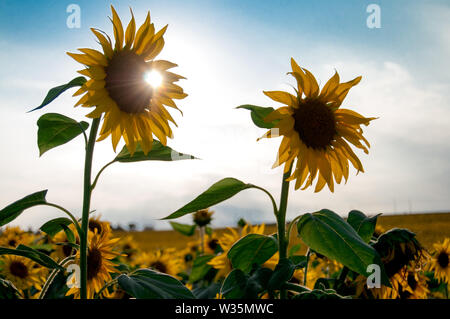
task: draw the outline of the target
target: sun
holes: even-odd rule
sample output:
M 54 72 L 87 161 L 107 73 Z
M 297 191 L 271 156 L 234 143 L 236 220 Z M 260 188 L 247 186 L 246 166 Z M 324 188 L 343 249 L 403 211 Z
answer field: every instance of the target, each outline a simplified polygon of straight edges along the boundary
M 161 74 L 161 73 L 158 72 L 153 70 L 145 73 L 144 76 L 145 81 L 149 84 L 155 89 L 156 89 L 162 84 L 163 78 Z

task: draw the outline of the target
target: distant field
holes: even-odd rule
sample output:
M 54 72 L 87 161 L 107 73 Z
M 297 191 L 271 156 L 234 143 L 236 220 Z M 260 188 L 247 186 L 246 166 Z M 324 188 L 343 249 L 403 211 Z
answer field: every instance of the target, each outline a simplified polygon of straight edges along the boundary
M 450 213 L 430 213 L 426 214 L 391 215 L 379 216 L 378 223 L 386 230 L 396 227 L 399 228 L 405 228 L 410 230 L 417 234 L 418 240 L 427 248 L 432 248 L 433 242 L 441 241 L 446 237 L 450 237 Z M 189 237 L 184 236 L 177 232 L 173 231 L 157 231 L 125 232 L 121 231 L 115 233 L 117 236 L 130 235 L 137 241 L 141 249 L 146 251 L 161 248 L 166 248 L 171 247 L 179 249 L 183 249 L 188 241 L 195 240 L 198 238 L 197 236 Z M 296 230 L 291 235 L 291 244 L 302 243 L 297 237 Z M 276 232 L 276 225 L 266 225 L 266 233 L 268 234 Z M 218 236 L 226 230 L 225 228 L 214 229 L 214 233 Z M 304 244 L 300 252 L 305 252 Z

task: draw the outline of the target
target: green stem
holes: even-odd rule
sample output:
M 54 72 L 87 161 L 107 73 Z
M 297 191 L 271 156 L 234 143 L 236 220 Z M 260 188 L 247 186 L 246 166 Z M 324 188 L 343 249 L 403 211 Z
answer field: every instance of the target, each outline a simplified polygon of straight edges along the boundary
M 84 183 L 83 202 L 82 221 L 80 239 L 80 266 L 81 288 L 80 295 L 81 299 L 87 299 L 87 270 L 88 234 L 89 213 L 91 197 L 91 181 L 92 165 L 93 153 L 98 129 L 100 121 L 100 118 L 94 118 L 92 123 L 86 150 L 84 173 Z
M 253 186 L 253 187 L 260 190 L 264 192 L 268 195 L 271 200 L 273 206 L 273 210 L 276 217 L 278 213 L 278 209 L 275 201 L 273 197 L 268 191 L 261 187 L 254 185 Z
M 306 256 L 306 262 L 304 272 L 303 285 L 306 286 L 307 284 L 307 278 L 308 266 L 311 252 L 312 251 L 308 248 Z
M 102 172 L 109 166 L 115 162 L 115 160 L 112 160 L 112 161 L 108 163 L 104 166 L 102 168 L 97 174 L 91 187 L 91 193 L 95 187 Z
M 50 203 L 46 203 L 42 205 L 44 205 L 53 207 L 58 209 L 64 212 L 70 217 L 73 222 L 75 227 L 76 227 L 78 233 L 80 233 L 81 229 L 77 219 L 66 209 L 56 204 Z
M 292 164 L 287 171 L 283 175 L 280 202 L 279 208 L 277 216 L 278 237 L 279 247 L 279 260 L 287 258 L 287 250 L 289 238 L 286 239 L 286 214 L 288 197 L 289 189 L 289 181 L 285 180 L 290 177 L 291 174 Z M 280 299 L 287 299 L 287 290 L 283 288 L 280 291 Z

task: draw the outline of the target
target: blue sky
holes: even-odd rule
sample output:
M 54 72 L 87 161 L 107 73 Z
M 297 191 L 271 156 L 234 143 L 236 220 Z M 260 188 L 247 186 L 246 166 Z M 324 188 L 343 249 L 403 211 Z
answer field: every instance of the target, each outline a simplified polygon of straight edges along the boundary
M 39 104 L 49 88 L 66 82 L 75 76 L 80 66 L 64 53 L 82 47 L 98 48 L 89 27 L 96 27 L 113 34 L 109 20 L 111 3 L 115 6 L 124 24 L 130 20 L 129 6 L 133 9 L 137 24 L 142 23 L 148 9 L 157 28 L 170 24 L 165 37 L 166 45 L 160 57 L 180 64 L 176 72 L 189 78 L 181 84 L 190 96 L 179 103 L 184 115 L 172 113 L 180 127 L 174 129 L 175 138 L 168 142 L 174 149 L 196 155 L 203 160 L 172 163 L 148 163 L 114 165 L 107 170 L 93 196 L 93 207 L 114 224 L 134 222 L 141 226 L 151 224 L 157 228 L 167 228 L 167 222 L 155 220 L 174 211 L 219 179 L 230 176 L 265 187 L 278 197 L 281 171 L 270 169 L 280 141 L 255 141 L 264 132 L 252 126 L 248 112 L 232 108 L 245 103 L 278 107 L 262 94 L 262 90 L 288 90 L 292 82 L 287 75 L 290 56 L 314 73 L 322 85 L 337 69 L 343 81 L 362 75 L 363 81 L 349 93 L 344 105 L 368 116 L 378 116 L 378 120 L 364 130 L 372 146 L 369 156 L 358 152 L 367 173 L 351 176 L 347 185 L 338 186 L 332 195 L 327 189 L 315 195 L 312 190 L 291 192 L 287 218 L 326 207 L 344 215 L 351 209 L 359 209 L 369 214 L 448 210 L 450 206 L 449 126 L 450 122 L 449 73 L 450 36 L 445 32 L 450 26 L 450 7 L 446 1 L 137 1 L 0 1 L 0 6 L 0 146 L 6 156 L 0 157 L 0 207 L 37 190 L 49 189 L 48 198 L 78 213 L 81 202 L 82 138 L 44 154 L 40 159 L 36 143 L 36 121 L 45 111 L 62 113 L 82 121 L 87 111 L 73 108 L 75 101 L 68 92 L 43 111 L 26 114 L 27 110 Z M 215 226 L 231 225 L 242 216 L 255 223 L 273 221 L 267 199 L 256 191 L 249 190 L 216 207 Z M 55 210 L 33 208 L 15 221 L 18 225 L 38 227 L 47 219 L 59 215 Z M 94 171 L 114 157 L 109 140 L 96 145 Z M 72 3 L 81 6 L 81 29 L 70 29 L 66 26 L 67 6 Z M 373 2 L 381 7 L 381 29 L 368 29 L 366 7 Z

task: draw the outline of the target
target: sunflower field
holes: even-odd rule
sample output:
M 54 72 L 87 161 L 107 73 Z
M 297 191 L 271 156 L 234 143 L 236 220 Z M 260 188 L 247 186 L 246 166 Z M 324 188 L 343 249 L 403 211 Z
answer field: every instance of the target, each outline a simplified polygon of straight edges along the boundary
M 199 194 L 192 194 L 192 200 L 164 218 L 185 239 L 180 246 L 147 249 L 130 234 L 113 232 L 109 222 L 95 214 L 91 199 L 104 171 L 113 164 L 160 161 L 172 162 L 196 160 L 196 156 L 178 152 L 168 146 L 168 138 L 174 138 L 173 126 L 177 126 L 168 109 L 180 111 L 175 101 L 188 97 L 179 83 L 188 79 L 171 71 L 178 64 L 157 58 L 164 47 L 167 26 L 157 30 L 148 13 L 144 22 L 138 25 L 130 8 L 131 18 L 126 27 L 111 5 L 112 36 L 98 29 L 90 28 L 101 49 L 80 48 L 78 53 L 67 52 L 80 66 L 79 75 L 67 83 L 50 89 L 42 103 L 31 111 L 40 112 L 65 91 L 74 88 L 75 105 L 89 110 L 86 121 L 79 122 L 60 113 L 45 113 L 38 120 L 37 142 L 40 155 L 82 136 L 85 142 L 82 199 L 79 216 L 60 205 L 46 200 L 47 190 L 40 190 L 13 202 L 0 210 L 0 299 L 274 299 L 448 299 L 450 274 L 450 238 L 445 236 L 426 248 L 413 232 L 402 227 L 384 228 L 378 223 L 380 214 L 371 216 L 354 209 L 344 218 L 329 208 L 303 213 L 289 221 L 285 220 L 289 197 L 311 187 L 315 192 L 334 191 L 337 184 L 350 182 L 350 172 L 364 173 L 363 163 L 354 151 L 369 153 L 370 144 L 362 129 L 377 122 L 378 116 L 365 116 L 342 106 L 351 89 L 361 81 L 361 75 L 343 82 L 337 71 L 321 88 L 314 74 L 291 58 L 287 75 L 297 82 L 290 92 L 274 90 L 263 92 L 277 108 L 245 104 L 235 107 L 250 112 L 252 124 L 263 130 L 260 139 L 281 138 L 273 167 L 282 167 L 279 203 L 266 188 L 231 177 L 223 177 Z M 243 216 L 236 227 L 218 231 L 211 226 L 214 215 L 213 207 L 248 189 L 256 189 L 273 213 L 274 229 L 269 231 L 265 224 L 251 225 Z M 36 233 L 8 225 L 35 205 L 56 208 L 66 216 L 44 221 Z M 124 144 L 116 156 L 95 174 L 92 170 L 96 143 L 110 138 L 115 153 L 119 144 Z M 179 223 L 175 220 L 188 214 L 192 216 L 192 224 Z M 296 193 L 289 194 L 291 181 Z

